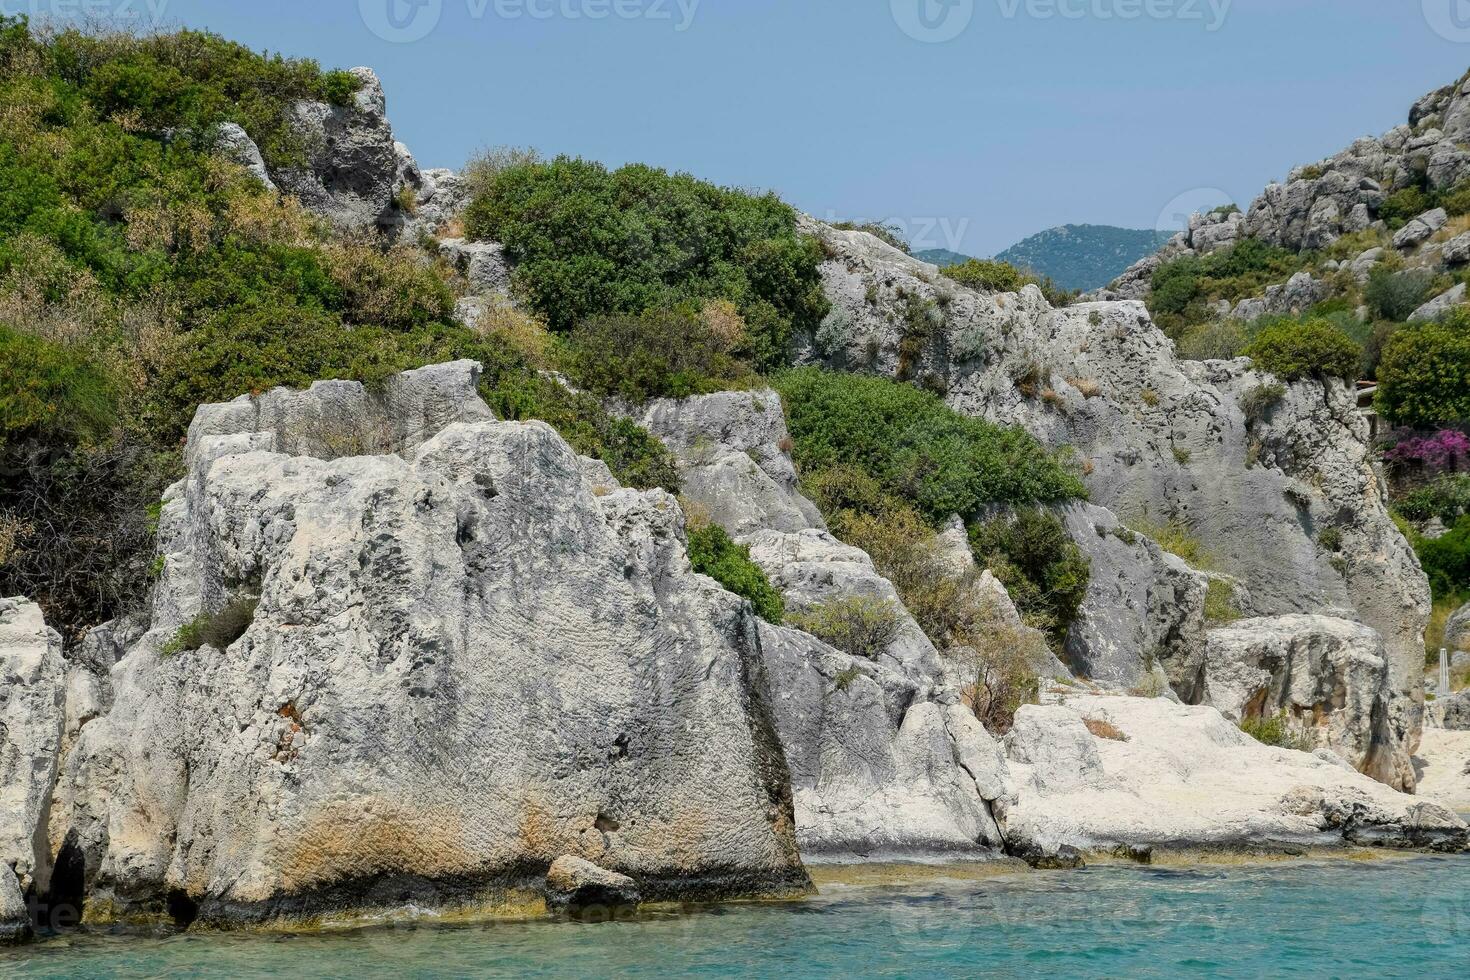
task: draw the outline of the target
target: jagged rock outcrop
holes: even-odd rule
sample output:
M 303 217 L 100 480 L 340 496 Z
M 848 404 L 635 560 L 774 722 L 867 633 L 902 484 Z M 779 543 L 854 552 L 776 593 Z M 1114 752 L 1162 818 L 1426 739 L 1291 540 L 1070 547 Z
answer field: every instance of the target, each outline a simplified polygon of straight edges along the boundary
M 1424 304 L 1409 315 L 1408 322 L 1420 322 L 1436 320 L 1465 302 L 1467 294 L 1467 287 L 1465 283 L 1460 283 Z
M 30 931 L 30 916 L 25 898 L 43 891 L 49 884 L 51 861 L 45 838 L 47 820 L 60 751 L 64 708 L 64 667 L 60 636 L 46 626 L 39 606 L 23 599 L 0 599 L 0 944 L 25 938 Z
M 791 771 L 799 842 L 806 860 L 876 860 L 947 856 L 957 858 L 980 856 L 1002 843 L 986 802 L 998 794 L 1005 765 L 995 742 L 952 695 L 943 704 L 895 667 L 849 656 L 798 630 L 762 624 L 761 635 L 777 726 Z
M 188 451 L 189 477 L 167 494 L 159 537 L 165 563 L 151 629 L 114 670 L 115 704 L 108 715 L 82 727 L 58 787 L 50 841 L 83 867 L 89 917 L 148 915 L 179 909 L 220 924 L 414 901 L 440 904 L 487 900 L 503 888 L 536 886 L 552 861 L 566 853 L 632 877 L 649 899 L 796 892 L 808 884 L 797 853 L 788 774 L 770 711 L 758 630 L 749 607 L 688 568 L 678 504 L 664 492 L 595 491 L 578 456 L 544 423 L 496 423 L 460 401 L 439 430 L 400 425 L 395 454 L 323 459 L 301 453 L 317 441 L 278 423 L 293 412 L 236 405 L 203 408 Z M 247 598 L 255 602 L 242 634 L 179 650 L 180 627 Z M 413 390 L 436 376 L 446 388 L 424 403 L 455 405 L 468 372 L 453 365 L 399 382 Z M 320 385 L 303 394 L 262 396 L 298 409 L 324 393 Z M 371 407 L 372 401 L 329 386 L 330 402 Z M 365 418 L 327 421 L 356 432 Z
M 1077 673 L 1100 683 L 1131 687 L 1152 676 L 1183 679 L 1204 641 L 1207 578 L 1142 534 L 1126 529 L 1113 513 L 1094 505 L 1080 502 L 1057 508 L 1069 533 L 1090 560 L 1091 574 L 1087 594 L 1066 637 L 1067 664 Z
M 1328 290 L 1326 285 L 1316 279 L 1309 272 L 1299 272 L 1286 283 L 1266 288 L 1264 297 L 1241 300 L 1230 312 L 1230 318 L 1242 321 L 1252 321 L 1267 315 L 1298 315 L 1306 311 L 1326 297 Z
M 1388 716 L 1388 664 L 1381 635 L 1363 625 L 1323 616 L 1289 616 L 1242 621 L 1210 632 L 1203 664 L 1203 702 L 1214 706 L 1232 721 L 1283 716 L 1290 735 L 1314 746 L 1331 749 L 1360 771 L 1383 778 L 1405 763 L 1378 756 L 1396 744 L 1385 730 Z
M 485 297 L 496 295 L 509 297 L 511 283 L 511 269 L 504 255 L 504 246 L 493 242 L 470 242 L 458 237 L 439 241 L 440 254 L 465 277 L 471 293 L 476 296 Z
M 1470 731 L 1470 691 L 1463 691 L 1452 696 L 1436 699 L 1427 711 L 1427 722 L 1435 728 L 1450 731 Z M 1467 758 L 1467 765 L 1470 765 L 1470 758 Z
M 1402 794 L 1348 768 L 1331 752 L 1326 757 L 1260 745 L 1211 707 L 1179 705 L 1168 700 L 1085 695 L 1042 706 L 1022 706 L 1004 743 L 1008 759 L 1008 793 L 995 809 L 1010 850 L 1039 862 L 1070 847 L 1084 853 L 1123 853 L 1146 860 L 1157 850 L 1250 850 L 1350 844 L 1460 851 L 1470 845 L 1466 824 L 1444 805 Z
M 797 353 L 803 361 L 910 378 L 945 392 L 949 404 L 962 413 L 1022 427 L 1050 446 L 1073 446 L 1085 469 L 1093 503 L 1116 513 L 1123 523 L 1177 524 L 1194 537 L 1218 571 L 1240 581 L 1239 612 L 1256 616 L 1325 613 L 1361 621 L 1383 635 L 1390 666 L 1390 730 L 1401 766 L 1390 781 L 1408 788 L 1414 783 L 1407 761 L 1420 726 L 1422 637 L 1429 609 L 1428 585 L 1409 547 L 1389 517 L 1354 394 L 1344 383 L 1306 380 L 1285 386 L 1252 370 L 1248 361 L 1183 362 L 1140 302 L 1090 303 L 1053 310 L 1034 286 L 1012 295 L 970 291 L 865 233 L 839 231 L 809 220 L 805 230 L 820 237 L 831 258 L 821 269 L 834 312 Z M 920 354 L 903 342 L 912 304 L 925 308 L 931 325 Z
M 654 400 L 642 408 L 637 421 L 667 445 L 678 463 L 686 497 L 704 506 L 712 520 L 738 539 L 760 530 L 787 532 L 827 528 L 816 506 L 797 491 L 797 473 L 790 457 L 791 443 L 779 394 L 771 389 L 736 391 L 684 399 Z
M 242 127 L 234 123 L 224 123 L 217 129 L 215 151 L 226 159 L 244 168 L 253 176 L 258 179 L 267 190 L 275 192 L 279 189 L 268 173 L 263 157 L 257 145 Z

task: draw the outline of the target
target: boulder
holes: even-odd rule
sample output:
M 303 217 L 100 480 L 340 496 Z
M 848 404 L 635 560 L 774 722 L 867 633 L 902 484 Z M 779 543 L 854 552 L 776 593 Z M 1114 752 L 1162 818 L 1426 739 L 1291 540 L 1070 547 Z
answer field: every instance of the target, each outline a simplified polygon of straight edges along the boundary
M 877 572 L 868 553 L 843 543 L 824 530 L 810 529 L 798 532 L 758 531 L 741 539 L 750 547 L 751 557 L 783 595 L 789 613 L 808 612 L 831 603 L 854 598 L 864 598 L 889 604 L 898 619 L 897 633 L 877 661 L 923 686 L 937 685 L 943 673 L 937 650 L 905 607 L 893 584 Z
M 1445 242 L 1440 254 L 1443 262 L 1448 265 L 1462 265 L 1470 261 L 1470 231 L 1450 239 Z
M 269 191 L 273 193 L 278 191 L 277 186 L 270 176 L 259 148 L 242 127 L 235 123 L 224 123 L 217 129 L 215 151 L 224 158 L 244 168 L 253 176 Z
M 0 936 L 17 936 L 29 926 L 28 914 L 17 922 L 16 897 L 21 896 L 20 909 L 24 912 L 24 896 L 43 893 L 50 883 L 51 861 L 46 842 L 46 824 L 58 768 L 64 720 L 64 665 L 60 636 L 46 626 L 39 606 L 23 599 L 0 599 Z
M 1147 855 L 1160 851 L 1288 851 L 1309 846 L 1359 845 L 1462 851 L 1470 844 L 1470 830 L 1448 807 L 1397 792 L 1344 766 L 1338 759 L 1260 745 L 1211 707 L 1182 705 L 1166 700 L 1080 694 L 1052 704 L 1022 706 L 1004 744 L 1008 759 L 1009 793 L 995 809 L 1009 852 L 1033 859 L 1067 855 L 1070 847 L 1083 855 L 1122 852 Z
M 1405 251 L 1416 247 L 1426 241 L 1448 222 L 1448 213 L 1442 208 L 1436 208 L 1413 219 L 1395 234 L 1392 243 L 1396 250 Z
M 90 908 L 125 917 L 180 911 L 220 925 L 412 903 L 442 906 L 490 900 L 508 889 L 536 887 L 554 859 L 573 854 L 637 879 L 644 896 L 658 901 L 801 892 L 810 886 L 797 852 L 788 773 L 771 714 L 757 625 L 749 606 L 689 569 L 679 505 L 664 492 L 595 491 L 578 456 L 544 423 L 498 423 L 462 404 L 442 429 L 399 440 L 398 454 L 326 459 L 285 451 L 278 416 L 204 408 L 187 452 L 190 476 L 167 494 L 158 541 L 166 560 L 150 630 L 115 668 L 112 712 L 82 728 L 60 784 L 51 829 L 52 847 L 78 850 Z M 204 646 L 180 650 L 179 630 L 202 612 L 212 615 Z M 214 612 L 243 607 L 228 633 Z M 227 416 L 245 431 L 225 433 Z
M 33 936 L 30 912 L 14 872 L 4 863 L 0 861 L 0 947 L 24 942 Z
M 511 283 L 511 270 L 502 245 L 492 242 L 471 242 L 456 237 L 439 241 L 440 253 L 465 277 L 473 294 L 481 296 L 509 296 Z
M 550 911 L 576 918 L 610 918 L 624 911 L 635 909 L 642 901 L 636 882 L 628 876 L 610 871 L 577 856 L 563 855 L 552 862 L 545 881 L 546 902 Z
M 719 393 L 683 399 L 652 400 L 637 413 L 629 411 L 641 425 L 663 441 L 675 456 L 681 475 L 684 497 L 705 509 L 711 519 L 738 540 L 761 530 L 792 532 L 826 527 L 816 506 L 797 491 L 797 472 L 790 456 L 791 444 L 779 395 L 771 389 Z
M 306 208 L 347 231 L 377 230 L 394 231 L 406 220 L 398 199 L 405 168 L 386 115 L 386 100 L 378 77 L 370 68 L 351 69 L 361 86 L 347 106 L 311 101 L 298 102 L 292 109 L 291 125 L 305 148 L 306 166 L 282 169 L 273 174 L 275 184 L 284 192 L 296 196 Z
M 1406 747 L 1385 732 L 1390 689 L 1383 638 L 1366 626 L 1328 617 L 1300 615 L 1242 621 L 1210 632 L 1204 658 L 1203 687 L 1199 701 L 1213 706 L 1234 722 L 1283 716 L 1292 736 L 1312 746 L 1331 749 L 1358 770 L 1383 778 L 1410 765 Z
M 1460 283 L 1416 309 L 1408 318 L 1409 322 L 1422 322 L 1436 320 L 1457 306 L 1461 305 L 1466 301 L 1467 287 L 1465 283 Z
M 1438 728 L 1426 727 L 1420 748 L 1415 753 L 1414 764 L 1419 777 L 1419 793 L 1424 798 L 1446 806 L 1462 814 L 1470 813 L 1470 731 L 1451 731 Z
M 1111 511 L 1081 501 L 1058 508 L 1070 535 L 1089 559 L 1091 571 L 1087 594 L 1067 634 L 1065 647 L 1067 666 L 1075 673 L 1101 683 L 1131 688 L 1160 671 L 1180 691 L 1187 690 L 1198 670 L 1199 649 L 1203 646 L 1208 578 L 1142 535 L 1125 528 Z
M 1450 731 L 1470 731 L 1470 691 L 1463 691 L 1450 697 L 1438 698 L 1431 703 L 1426 713 L 1427 724 L 1433 728 Z
M 1470 602 L 1455 611 L 1446 622 L 1443 637 L 1444 646 L 1453 653 L 1460 651 L 1470 651 Z
M 799 845 L 807 860 L 899 860 L 982 857 L 1001 842 L 986 801 L 1002 791 L 1004 763 L 997 744 L 955 697 L 926 691 L 895 668 L 849 656 L 798 630 L 761 624 L 761 638 L 776 723 L 791 774 Z

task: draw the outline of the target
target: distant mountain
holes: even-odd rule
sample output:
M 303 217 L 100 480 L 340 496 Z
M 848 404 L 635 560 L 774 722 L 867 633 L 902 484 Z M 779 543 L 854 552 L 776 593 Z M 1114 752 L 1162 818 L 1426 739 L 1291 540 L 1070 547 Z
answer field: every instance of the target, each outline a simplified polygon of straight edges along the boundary
M 997 258 L 1049 277 L 1061 288 L 1071 290 L 1091 290 L 1108 284 L 1136 261 L 1155 252 L 1172 236 L 1173 232 L 1090 225 L 1066 225 L 1047 230 L 1027 238 L 999 254 Z
M 962 264 L 973 257 L 949 250 L 940 248 L 912 252 L 913 257 L 918 259 L 941 267 Z

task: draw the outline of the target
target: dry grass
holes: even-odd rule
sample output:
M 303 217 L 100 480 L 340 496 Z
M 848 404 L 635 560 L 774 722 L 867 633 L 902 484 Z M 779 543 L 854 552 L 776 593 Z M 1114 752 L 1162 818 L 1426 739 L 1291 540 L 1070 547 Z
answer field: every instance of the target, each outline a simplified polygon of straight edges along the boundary
M 1107 740 L 1119 742 L 1128 742 L 1129 738 L 1125 734 L 1109 721 L 1103 719 L 1088 718 L 1083 721 L 1088 731 L 1096 737 Z
M 1091 399 L 1101 395 L 1101 386 L 1096 380 L 1085 378 L 1067 378 L 1068 382 L 1087 399 Z
M 542 369 L 549 369 L 555 366 L 555 339 L 543 322 L 535 316 L 510 306 L 487 306 L 475 321 L 475 329 L 484 336 L 502 339 L 509 346 L 524 355 L 533 366 Z

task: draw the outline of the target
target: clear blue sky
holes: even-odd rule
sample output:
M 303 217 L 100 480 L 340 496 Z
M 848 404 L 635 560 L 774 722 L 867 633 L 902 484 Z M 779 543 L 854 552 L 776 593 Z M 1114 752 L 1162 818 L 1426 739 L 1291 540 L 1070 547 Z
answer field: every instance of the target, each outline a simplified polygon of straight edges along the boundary
M 1470 64 L 1470 3 L 1465 0 L 1232 0 L 1217 30 L 1209 30 L 1224 0 L 926 0 L 931 23 L 952 27 L 971 4 L 969 26 L 946 43 L 920 43 L 898 26 L 920 0 L 699 0 L 687 25 L 679 0 L 417 0 L 437 25 L 417 42 L 389 43 L 369 29 L 368 18 L 382 25 L 386 0 L 103 0 L 123 9 L 166 3 L 167 22 L 209 28 L 258 48 L 315 58 L 328 66 L 372 65 L 383 79 L 396 132 L 425 166 L 458 166 L 476 147 L 512 143 L 618 163 L 641 160 L 726 184 L 775 189 L 793 204 L 822 218 L 899 218 L 917 235 L 929 219 L 928 246 L 962 230 L 960 250 L 987 255 L 1041 229 L 1068 222 L 1153 227 L 1172 199 L 1200 188 L 1220 188 L 1244 206 L 1270 179 L 1402 121 L 1417 96 L 1457 78 Z M 5 11 L 58 9 L 98 0 L 0 0 Z M 1467 40 L 1448 40 L 1433 30 L 1422 5 L 1464 15 L 1444 22 Z M 423 28 L 408 0 L 393 0 L 409 29 Z M 1112 18 L 1146 7 L 1190 16 Z M 1082 17 L 1062 17 L 1057 2 Z

